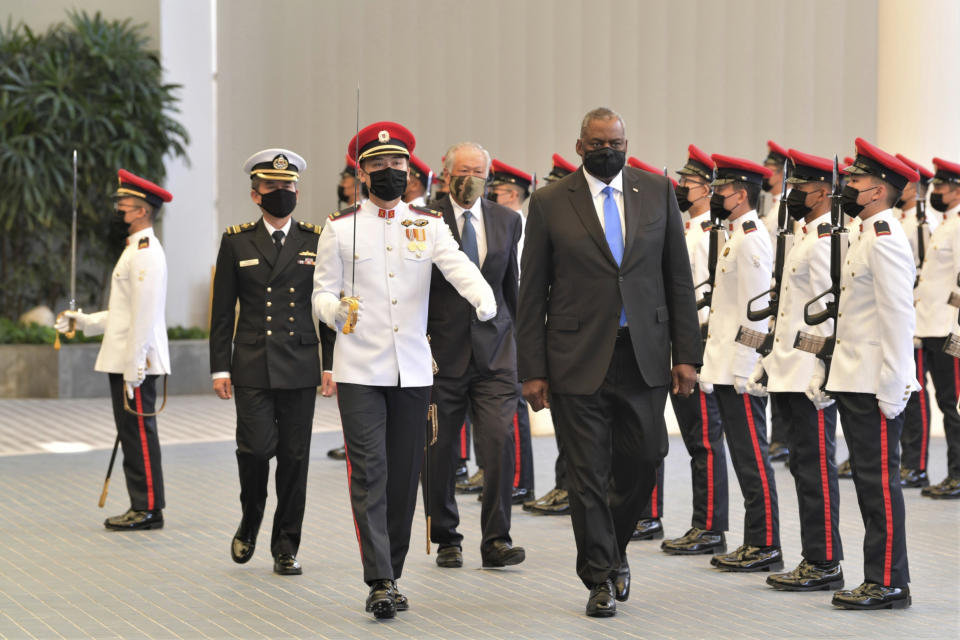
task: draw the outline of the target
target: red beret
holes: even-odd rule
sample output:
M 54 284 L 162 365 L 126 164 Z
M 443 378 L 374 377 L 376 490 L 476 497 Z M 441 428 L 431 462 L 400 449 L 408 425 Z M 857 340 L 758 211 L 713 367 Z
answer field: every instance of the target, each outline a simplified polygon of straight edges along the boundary
M 504 163 L 494 158 L 491 166 L 493 183 L 514 184 L 528 190 L 533 183 L 533 176 Z
M 635 157 L 631 156 L 627 162 L 628 165 L 635 168 L 641 169 L 648 172 L 660 175 L 664 175 L 664 171 L 642 161 Z M 670 178 L 672 184 L 676 187 L 678 183 L 672 178 Z
M 718 154 L 712 154 L 712 159 L 716 167 L 716 177 L 713 184 L 719 186 L 736 181 L 761 184 L 763 179 L 772 176 L 772 171 L 760 164 L 744 159 Z
M 431 170 L 427 164 L 423 162 L 420 158 L 411 153 L 410 156 L 410 167 L 412 176 L 426 186 L 428 177 L 431 173 Z
M 848 157 L 844 157 L 843 162 L 844 160 L 844 164 L 848 166 L 854 163 L 854 158 L 847 156 Z
M 899 153 L 895 157 L 911 168 L 919 174 L 921 180 L 925 183 L 930 181 L 934 176 L 933 172 L 903 155 Z
M 821 182 L 831 184 L 833 179 L 833 160 L 805 153 L 794 149 L 789 149 L 788 154 L 792 167 L 791 175 L 788 179 L 788 183 Z
M 384 121 L 371 124 L 358 132 L 348 143 L 347 156 L 355 160 L 363 160 L 367 158 L 382 155 L 400 155 L 409 156 L 415 147 L 415 138 L 409 130 L 398 123 Z
M 173 195 L 159 186 L 124 169 L 118 169 L 118 188 L 113 197 L 117 198 L 126 197 L 139 197 L 155 208 L 161 207 L 163 203 L 172 201 Z
M 767 144 L 769 152 L 767 157 L 764 161 L 764 163 L 774 163 L 778 165 L 782 165 L 784 161 L 788 158 L 789 154 L 788 150 L 783 147 L 772 140 L 768 140 Z
M 902 189 L 909 182 L 915 182 L 919 180 L 919 176 L 914 170 L 892 155 L 861 138 L 855 140 L 857 155 L 854 161 L 845 171 L 851 175 L 871 175 L 887 182 L 898 189 Z
M 940 181 L 956 183 L 960 183 L 960 164 L 955 163 L 939 158 L 934 158 L 933 163 L 936 168 L 935 180 Z
M 677 173 L 683 175 L 694 175 L 703 179 L 710 183 L 713 179 L 713 175 L 714 163 L 709 154 L 701 150 L 693 144 L 688 145 L 688 161 Z
M 341 175 L 348 174 L 348 175 L 357 176 L 357 163 L 346 154 L 345 159 L 346 163 Z

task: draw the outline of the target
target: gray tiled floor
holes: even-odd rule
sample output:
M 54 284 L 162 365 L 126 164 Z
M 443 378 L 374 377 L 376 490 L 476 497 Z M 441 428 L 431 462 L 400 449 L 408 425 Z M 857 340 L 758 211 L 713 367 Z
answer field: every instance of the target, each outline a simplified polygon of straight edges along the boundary
M 472 497 L 460 498 L 466 540 L 464 569 L 441 570 L 425 555 L 423 523 L 418 516 L 401 588 L 411 599 L 412 609 L 390 622 L 376 622 L 361 610 L 367 589 L 361 582 L 356 540 L 350 519 L 344 464 L 327 459 L 324 452 L 339 442 L 332 402 L 318 402 L 301 556 L 305 575 L 285 578 L 271 574 L 268 524 L 261 533 L 262 548 L 248 565 L 234 565 L 227 549 L 238 515 L 236 465 L 230 435 L 233 417 L 232 406 L 180 397 L 160 421 L 168 504 L 164 530 L 129 534 L 109 533 L 100 524 L 104 516 L 122 512 L 128 503 L 118 472 L 105 510 L 95 507 L 109 453 L 104 449 L 68 454 L 6 452 L 0 460 L 0 638 L 281 638 L 298 637 L 515 638 L 568 637 L 731 638 L 792 637 L 848 638 L 915 637 L 958 637 L 960 585 L 960 502 L 933 502 L 912 491 L 906 494 L 913 607 L 900 612 L 847 613 L 829 607 L 829 593 L 791 594 L 768 590 L 761 576 L 716 573 L 704 557 L 680 558 L 661 555 L 655 542 L 632 543 L 633 593 L 614 619 L 592 620 L 583 615 L 586 593 L 574 575 L 574 542 L 567 518 L 534 517 L 514 509 L 514 541 L 527 547 L 528 562 L 507 570 L 480 570 L 478 543 L 479 505 Z M 28 450 L 37 450 L 36 441 L 81 440 L 96 448 L 112 444 L 105 401 L 0 401 L 0 443 L 17 441 Z M 665 522 L 668 535 L 680 535 L 688 526 L 690 493 L 686 452 L 678 437 L 672 437 L 667 466 Z M 847 557 L 843 564 L 849 585 L 860 583 L 862 527 L 851 482 L 841 482 L 841 526 Z M 795 496 L 788 470 L 776 464 L 785 554 L 789 565 L 800 560 Z M 553 440 L 534 439 L 539 494 L 552 484 Z M 730 543 L 739 542 L 743 507 L 732 475 Z M 939 481 L 945 470 L 943 439 L 936 437 L 931 446 L 931 474 Z

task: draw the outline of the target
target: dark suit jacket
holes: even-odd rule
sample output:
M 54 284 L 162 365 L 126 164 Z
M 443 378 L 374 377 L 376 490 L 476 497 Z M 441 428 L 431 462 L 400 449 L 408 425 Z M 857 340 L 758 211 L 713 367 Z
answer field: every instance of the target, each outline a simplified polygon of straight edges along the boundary
M 433 267 L 430 289 L 428 317 L 428 333 L 431 339 L 431 348 L 439 369 L 439 376 L 448 377 L 464 375 L 471 357 L 482 373 L 516 371 L 516 340 L 514 326 L 517 315 L 518 283 L 517 246 L 522 230 L 522 222 L 519 213 L 485 199 L 480 199 L 486 238 L 487 252 L 481 267 L 481 273 L 493 290 L 497 305 L 497 315 L 487 323 L 479 321 L 472 306 L 458 293 L 437 268 Z M 448 197 L 436 203 L 458 244 L 461 240 L 452 206 Z
M 612 358 L 621 306 L 625 308 L 636 360 L 645 382 L 652 387 L 670 384 L 671 350 L 674 364 L 700 365 L 702 356 L 701 338 L 681 217 L 672 186 L 668 178 L 626 166 L 623 171 L 625 243 L 622 265 L 618 268 L 606 241 L 582 168 L 533 194 L 527 220 L 520 291 L 519 346 L 519 373 L 521 380 L 548 378 L 552 392 L 590 395 L 600 387 Z
M 313 323 L 311 299 L 315 258 L 319 236 L 312 225 L 305 225 L 294 221 L 279 255 L 261 220 L 250 226 L 231 227 L 222 237 L 215 273 L 210 336 L 211 372 L 230 371 L 234 385 L 262 388 L 287 389 L 319 386 L 321 370 L 317 334 Z M 239 315 L 234 312 L 238 299 L 240 304 Z

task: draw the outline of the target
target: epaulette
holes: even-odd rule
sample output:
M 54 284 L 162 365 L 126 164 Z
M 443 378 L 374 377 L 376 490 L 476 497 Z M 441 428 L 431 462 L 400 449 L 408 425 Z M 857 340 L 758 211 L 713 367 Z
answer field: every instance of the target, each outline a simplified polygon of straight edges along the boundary
M 238 225 L 231 225 L 226 228 L 226 234 L 231 235 L 250 230 L 254 228 L 255 224 L 254 222 L 248 222 Z
M 419 214 L 435 218 L 442 218 L 442 212 L 423 206 L 415 205 L 410 205 L 409 209 Z
M 352 215 L 358 211 L 360 206 L 357 204 L 351 206 L 332 213 L 328 218 L 330 220 L 335 220 L 343 218 Z
M 823 238 L 831 235 L 832 231 L 832 224 L 825 222 L 818 225 L 817 230 L 817 238 Z
M 701 223 L 701 228 L 702 230 L 707 231 L 711 230 L 712 226 L 712 222 L 710 220 L 706 220 L 702 222 Z
M 749 220 L 743 223 L 742 228 L 744 234 L 748 234 L 752 232 L 757 230 L 757 225 L 753 220 Z
M 298 221 L 299 228 L 303 231 L 308 232 L 314 233 L 318 235 L 322 233 L 322 227 L 311 223 L 302 221 Z
M 140 238 L 138 242 L 138 250 L 140 249 L 144 249 L 149 247 L 149 237 L 145 236 L 141 238 Z
M 881 220 L 875 222 L 874 225 L 876 236 L 890 235 L 891 231 L 889 225 L 886 221 Z

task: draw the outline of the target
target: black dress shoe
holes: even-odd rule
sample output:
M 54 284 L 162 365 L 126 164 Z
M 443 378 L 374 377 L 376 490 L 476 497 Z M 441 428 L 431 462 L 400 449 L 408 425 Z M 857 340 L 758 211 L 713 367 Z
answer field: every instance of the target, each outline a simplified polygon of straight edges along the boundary
M 157 529 L 162 528 L 164 523 L 163 520 L 162 510 L 158 509 L 154 510 L 146 510 L 138 511 L 131 508 L 122 515 L 107 518 L 104 522 L 104 526 L 108 529 L 113 530 L 121 530 L 125 531 Z
M 397 609 L 396 602 L 396 592 L 394 580 L 375 580 L 370 588 L 369 594 L 366 600 L 365 611 L 373 613 L 375 618 L 380 619 L 394 618 Z
M 536 514 L 543 515 L 568 515 L 570 512 L 570 508 L 568 492 L 563 489 L 555 488 L 540 498 L 532 502 L 528 508 L 525 503 L 524 509 Z
M 627 601 L 629 597 L 631 576 L 629 565 L 625 559 L 619 567 L 617 574 L 613 582 L 615 589 L 615 599 L 622 602 Z
M 613 617 L 616 613 L 616 602 L 614 598 L 614 588 L 610 579 L 595 586 L 590 589 L 590 593 L 586 609 L 586 615 L 592 617 Z
M 852 467 L 849 458 L 838 466 L 837 474 L 838 478 L 842 478 L 851 479 L 853 476 Z
M 522 504 L 529 500 L 533 495 L 531 491 L 526 488 L 517 487 L 512 490 L 511 502 L 513 505 Z
M 478 469 L 478 471 L 464 481 L 457 481 L 455 488 L 456 492 L 461 493 L 477 493 L 482 491 L 484 478 L 483 469 Z
M 346 460 L 346 451 L 344 446 L 339 447 L 328 450 L 327 455 L 330 458 L 337 460 Z
M 454 545 L 442 545 L 438 547 L 436 559 L 436 564 L 441 567 L 446 568 L 458 568 L 462 567 L 463 561 L 461 547 Z
M 909 587 L 894 587 L 865 582 L 853 590 L 843 590 L 835 592 L 832 599 L 832 605 L 845 609 L 873 610 L 878 609 L 900 609 L 909 607 L 912 602 Z
M 784 442 L 771 442 L 768 450 L 770 462 L 777 462 L 779 461 L 788 462 L 789 454 L 789 448 Z
M 302 575 L 302 567 L 293 554 L 281 553 L 274 557 L 274 563 L 273 572 L 279 575 Z
M 900 468 L 900 483 L 902 488 L 923 488 L 929 486 L 930 482 L 927 472 L 923 470 Z
M 405 611 L 409 610 L 409 600 L 405 595 L 400 593 L 396 584 L 396 581 L 393 581 L 395 606 L 396 611 Z
M 661 545 L 661 550 L 670 555 L 722 554 L 726 552 L 725 534 L 721 531 L 710 531 L 698 528 L 690 528 L 682 537 L 664 541 Z
M 783 560 L 780 546 L 766 546 L 762 547 L 746 545 L 742 545 L 733 552 L 715 556 L 711 560 L 711 564 L 722 571 L 737 572 L 778 571 L 783 568 Z
M 245 529 L 242 523 L 232 540 L 231 547 L 231 557 L 234 562 L 241 564 L 248 562 L 254 554 L 256 543 L 256 533 Z
M 960 498 L 960 477 L 949 477 L 949 476 L 938 484 L 927 487 L 921 490 L 921 494 L 926 497 L 937 499 L 956 499 Z
M 482 553 L 482 566 L 486 568 L 493 567 L 501 567 L 514 565 L 522 563 L 525 559 L 525 551 L 523 547 L 513 546 L 509 543 L 503 540 L 495 540 L 492 544 L 490 548 Z
M 459 464 L 455 470 L 455 482 L 458 483 L 462 481 L 466 481 L 468 477 L 468 469 L 465 461 L 461 460 Z
M 648 519 L 640 519 L 631 535 L 631 541 L 659 539 L 664 537 L 662 524 L 659 518 L 650 518 Z
M 844 583 L 843 573 L 839 562 L 820 564 L 811 563 L 806 560 L 802 560 L 798 567 L 789 572 L 772 574 L 766 578 L 766 583 L 775 589 L 786 591 L 803 591 L 834 590 L 842 588 Z

